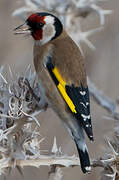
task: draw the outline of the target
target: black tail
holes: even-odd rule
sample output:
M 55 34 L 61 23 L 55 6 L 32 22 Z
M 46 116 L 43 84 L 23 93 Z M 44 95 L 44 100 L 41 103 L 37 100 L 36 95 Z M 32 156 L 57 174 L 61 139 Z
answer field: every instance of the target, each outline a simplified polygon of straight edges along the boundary
M 93 134 L 92 126 L 91 122 L 91 118 L 90 115 L 86 115 L 88 116 L 82 114 L 82 115 L 78 113 L 76 114 L 75 115 L 75 116 L 79 125 L 79 126 L 83 127 L 83 128 L 85 131 L 88 137 L 91 141 L 94 141 Z
M 89 173 L 91 170 L 90 160 L 87 148 L 86 144 L 79 142 L 78 143 L 75 139 L 75 141 L 79 155 L 80 160 L 81 168 L 84 174 L 85 173 Z

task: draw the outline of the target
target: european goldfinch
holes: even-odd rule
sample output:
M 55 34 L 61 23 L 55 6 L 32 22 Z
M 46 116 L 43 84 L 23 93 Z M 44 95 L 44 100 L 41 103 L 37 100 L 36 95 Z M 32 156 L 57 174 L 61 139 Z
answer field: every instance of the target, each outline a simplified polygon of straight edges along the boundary
M 34 63 L 35 67 L 41 86 L 42 97 L 48 104 L 56 113 L 59 117 L 68 131 L 75 142 L 78 150 L 80 160 L 81 168 L 84 173 L 91 171 L 90 160 L 87 147 L 85 141 L 84 134 L 84 130 L 91 141 L 93 141 L 93 136 L 91 120 L 90 111 L 90 106 L 89 93 L 87 83 L 87 79 L 85 69 L 85 65 L 84 60 L 78 47 L 75 43 L 66 32 L 63 28 L 61 21 L 55 16 L 49 13 L 43 12 L 31 14 L 22 26 L 21 25 L 15 29 L 15 34 L 31 34 L 34 40 Z

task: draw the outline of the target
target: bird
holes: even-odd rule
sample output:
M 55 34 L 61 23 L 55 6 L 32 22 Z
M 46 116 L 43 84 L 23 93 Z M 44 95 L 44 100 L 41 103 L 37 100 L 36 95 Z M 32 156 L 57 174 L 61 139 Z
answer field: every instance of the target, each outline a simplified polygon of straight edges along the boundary
M 78 151 L 80 162 L 81 168 L 83 173 L 91 173 L 91 165 L 90 158 L 88 150 L 85 139 L 85 132 L 90 140 L 90 141 L 94 141 L 90 110 L 90 100 L 88 87 L 87 82 L 87 77 L 86 73 L 85 60 L 80 51 L 78 46 L 72 39 L 68 34 L 64 28 L 62 23 L 59 18 L 52 14 L 47 12 L 37 12 L 32 14 L 27 18 L 23 24 L 14 29 L 14 34 L 27 34 L 32 36 L 34 40 L 34 46 L 33 50 L 34 62 L 35 69 L 40 83 L 40 90 L 42 102 L 47 102 L 49 107 L 51 107 L 61 120 L 74 141 L 76 145 Z

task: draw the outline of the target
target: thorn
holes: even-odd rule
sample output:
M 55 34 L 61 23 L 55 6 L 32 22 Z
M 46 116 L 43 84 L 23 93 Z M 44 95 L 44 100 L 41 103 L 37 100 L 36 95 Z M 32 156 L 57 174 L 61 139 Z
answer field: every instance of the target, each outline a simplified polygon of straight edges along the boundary
M 21 176 L 24 177 L 24 175 L 21 167 L 16 165 L 16 168 Z
M 8 83 L 7 81 L 2 74 L 0 72 L 0 75 L 3 80 L 7 85 Z
M 4 67 L 5 66 L 1 66 L 0 69 L 0 73 L 2 74 Z
M 30 0 L 24 0 L 27 7 L 28 6 L 32 8 L 32 9 L 37 10 L 38 9 L 37 5 Z
M 103 25 L 105 24 L 105 15 L 112 14 L 113 11 L 111 10 L 104 10 L 100 7 L 95 4 L 91 4 L 91 8 L 96 11 L 99 15 L 100 19 L 100 24 Z
M 113 11 L 111 10 L 103 10 L 99 12 L 100 18 L 100 24 L 103 25 L 105 24 L 105 17 L 103 16 L 110 14 L 112 14 Z
M 118 154 L 115 150 L 111 143 L 109 139 L 107 139 L 108 144 L 112 151 L 115 156 L 119 155 Z
M 100 28 L 93 29 L 86 32 L 80 32 L 80 37 L 79 41 L 81 42 L 81 41 L 86 43 L 90 49 L 95 50 L 96 49 L 94 45 L 88 40 L 88 37 L 94 34 L 95 33 L 99 32 L 104 28 L 102 27 L 98 27 Z
M 40 124 L 36 118 L 32 115 L 30 115 L 26 113 L 22 110 L 20 111 L 26 116 L 34 120 L 39 127 L 40 127 Z M 41 112 L 41 111 L 40 110 L 40 112 Z
M 38 10 L 38 6 L 30 0 L 24 0 L 25 4 L 26 5 L 16 10 L 12 13 L 12 16 L 19 16 L 23 18 L 24 20 L 24 15 L 22 14 L 29 12 L 33 12 Z
M 113 180 L 115 180 L 116 174 L 116 169 L 114 173 L 115 174 L 103 174 L 108 177 L 109 177 Z
M 12 80 L 13 78 L 13 74 L 10 66 L 8 66 L 10 75 L 11 77 Z
M 56 137 L 54 137 L 54 141 L 53 146 L 51 152 L 55 154 L 58 152 L 58 149 L 56 141 Z

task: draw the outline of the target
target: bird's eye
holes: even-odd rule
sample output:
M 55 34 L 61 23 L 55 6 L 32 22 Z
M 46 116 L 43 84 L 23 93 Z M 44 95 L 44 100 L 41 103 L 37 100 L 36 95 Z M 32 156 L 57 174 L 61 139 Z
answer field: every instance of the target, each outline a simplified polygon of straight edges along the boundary
M 37 24 L 37 28 L 40 29 L 44 26 L 44 23 L 41 22 Z
M 41 27 L 42 26 L 45 24 L 41 22 L 39 23 Z

